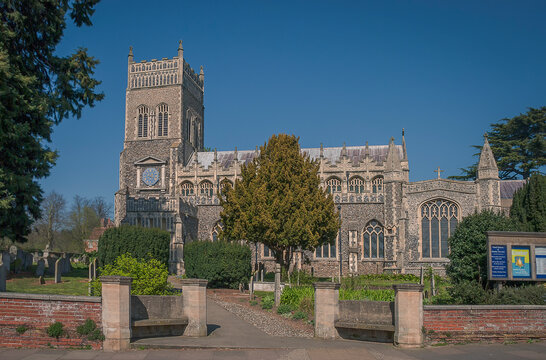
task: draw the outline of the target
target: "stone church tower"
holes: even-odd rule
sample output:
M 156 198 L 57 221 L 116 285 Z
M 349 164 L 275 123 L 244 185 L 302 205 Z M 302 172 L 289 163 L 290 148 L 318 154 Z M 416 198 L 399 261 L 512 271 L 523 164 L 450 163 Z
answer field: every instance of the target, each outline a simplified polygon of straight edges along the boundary
M 180 225 L 179 207 L 175 189 L 176 165 L 186 164 L 192 154 L 203 150 L 204 138 L 204 76 L 203 67 L 197 75 L 183 57 L 183 48 L 180 40 L 177 57 L 135 62 L 131 48 L 128 57 L 128 74 L 126 94 L 124 146 L 120 156 L 119 190 L 116 194 L 115 214 L 116 226 L 123 222 L 149 227 L 157 227 L 170 231 L 174 237 L 176 227 Z M 171 253 L 172 257 L 177 257 L 175 249 Z M 173 247 L 178 242 L 173 238 Z

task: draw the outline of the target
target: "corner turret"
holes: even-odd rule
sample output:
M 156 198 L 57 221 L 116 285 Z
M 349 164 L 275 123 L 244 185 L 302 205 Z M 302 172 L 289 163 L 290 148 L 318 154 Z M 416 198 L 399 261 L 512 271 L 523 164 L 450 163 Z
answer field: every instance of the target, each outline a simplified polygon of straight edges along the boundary
M 500 186 L 500 180 L 498 174 L 498 168 L 492 151 L 488 142 L 487 134 L 484 134 L 484 144 L 480 156 L 477 172 L 477 207 L 479 211 L 485 210 L 485 209 L 497 211 L 501 211 Z

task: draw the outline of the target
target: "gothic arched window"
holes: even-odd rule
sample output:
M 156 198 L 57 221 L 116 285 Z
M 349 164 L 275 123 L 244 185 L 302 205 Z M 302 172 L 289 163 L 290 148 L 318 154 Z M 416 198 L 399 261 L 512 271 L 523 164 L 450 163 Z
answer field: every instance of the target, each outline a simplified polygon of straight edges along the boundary
M 383 178 L 382 176 L 378 176 L 373 179 L 372 180 L 372 192 L 375 193 L 382 193 L 383 191 Z
M 219 235 L 223 228 L 222 224 L 220 222 L 215 225 L 211 234 L 211 241 L 213 241 L 214 242 L 219 240 Z
M 193 196 L 194 194 L 194 187 L 192 183 L 187 181 L 181 184 L 181 195 L 184 196 Z
M 138 137 L 147 137 L 148 135 L 148 114 L 149 112 L 147 107 L 145 106 L 140 106 L 138 109 Z
M 327 192 L 331 194 L 334 193 L 341 192 L 341 181 L 337 178 L 333 177 L 333 178 L 328 179 L 326 183 L 327 187 Z
M 384 258 L 384 231 L 383 227 L 379 222 L 375 220 L 371 220 L 366 226 L 363 232 L 363 258 Z
M 200 195 L 210 197 L 212 197 L 213 193 L 213 184 L 209 181 L 205 180 L 200 183 Z
M 440 199 L 436 199 L 424 203 L 421 207 L 421 228 L 422 258 L 445 258 L 449 254 L 448 239 L 453 233 L 458 223 L 459 209 L 457 205 L 451 201 Z
M 162 104 L 158 106 L 158 136 L 167 136 L 168 134 L 168 105 L 164 104 Z
M 354 177 L 349 180 L 349 192 L 354 193 L 362 193 L 365 191 L 365 187 L 364 180 L 361 178 L 357 176 Z

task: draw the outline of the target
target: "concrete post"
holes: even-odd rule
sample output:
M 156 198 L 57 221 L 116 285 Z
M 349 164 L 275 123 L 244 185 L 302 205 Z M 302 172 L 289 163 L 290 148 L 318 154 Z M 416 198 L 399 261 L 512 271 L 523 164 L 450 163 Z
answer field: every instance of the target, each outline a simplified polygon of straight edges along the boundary
M 103 349 L 106 351 L 119 351 L 128 349 L 131 338 L 131 286 L 132 278 L 121 276 L 102 276 L 100 279 L 102 283 L 102 322 L 105 339 L 103 343 Z
M 58 258 L 55 263 L 54 282 L 57 283 L 61 283 L 61 262 L 62 258 Z
M 275 266 L 275 275 L 274 294 L 275 306 L 280 306 L 281 289 L 280 285 L 281 281 L 281 268 L 280 264 L 276 263 Z
M 423 343 L 423 335 L 422 331 L 423 323 L 423 303 L 422 294 L 424 286 L 417 284 L 399 284 L 393 285 L 395 292 L 395 322 L 394 345 L 402 347 L 420 347 Z
M 314 283 L 315 293 L 315 306 L 314 310 L 315 314 L 314 319 L 315 327 L 314 331 L 316 337 L 327 339 L 339 338 L 339 335 L 335 327 L 335 323 L 339 318 L 339 283 L 325 282 L 321 282 L 317 283 Z
M 184 315 L 188 316 L 188 324 L 184 331 L 183 335 L 197 337 L 207 336 L 207 305 L 206 290 L 208 281 L 201 279 L 183 279 L 181 282 L 182 286 L 183 308 Z

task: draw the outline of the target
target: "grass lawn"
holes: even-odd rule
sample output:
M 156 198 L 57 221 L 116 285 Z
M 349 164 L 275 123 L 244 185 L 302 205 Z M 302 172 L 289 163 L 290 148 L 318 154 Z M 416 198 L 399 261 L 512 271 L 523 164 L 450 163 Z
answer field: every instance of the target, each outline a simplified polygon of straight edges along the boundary
M 31 271 L 11 276 L 11 279 L 7 280 L 6 284 L 7 292 L 42 294 L 73 295 L 77 295 L 88 296 L 88 269 L 86 265 L 81 264 L 72 264 L 72 270 L 69 274 L 63 275 L 59 284 L 55 284 L 53 275 L 44 275 L 45 285 L 40 285 L 38 277 L 34 276 L 36 266 L 31 267 Z

